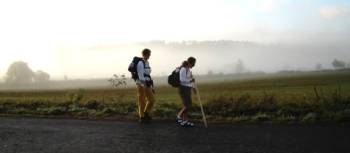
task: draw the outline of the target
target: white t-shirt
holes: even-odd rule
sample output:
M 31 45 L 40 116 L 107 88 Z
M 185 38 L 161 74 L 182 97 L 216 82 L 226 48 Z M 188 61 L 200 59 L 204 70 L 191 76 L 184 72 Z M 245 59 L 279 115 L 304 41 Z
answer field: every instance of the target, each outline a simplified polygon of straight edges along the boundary
M 191 82 L 193 78 L 192 71 L 191 73 L 190 69 L 186 69 L 185 67 L 181 67 L 179 74 L 180 72 L 180 83 L 182 86 L 193 87 L 193 82 Z
M 145 74 L 150 76 L 151 72 L 151 68 L 149 64 L 149 62 L 144 60 L 145 65 L 144 67 L 143 61 L 139 61 L 137 65 L 137 67 L 138 77 L 140 81 L 148 81 L 152 80 L 149 78 L 151 77 L 145 76 Z

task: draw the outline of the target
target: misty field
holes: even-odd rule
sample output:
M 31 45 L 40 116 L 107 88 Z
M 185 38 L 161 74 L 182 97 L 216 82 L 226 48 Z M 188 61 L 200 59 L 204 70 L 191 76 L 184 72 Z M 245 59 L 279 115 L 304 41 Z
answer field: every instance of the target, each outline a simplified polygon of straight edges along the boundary
M 209 122 L 290 122 L 307 123 L 330 122 L 346 122 L 350 121 L 350 71 L 329 71 L 325 72 L 318 72 L 293 75 L 264 77 L 255 79 L 225 80 L 209 83 L 202 83 L 198 80 L 198 85 L 200 93 Z M 136 92 L 136 88 L 122 88 L 118 89 L 93 89 L 30 91 L 0 91 L 0 113 L 4 116 L 10 115 L 33 116 L 58 116 L 84 118 L 123 118 L 136 119 L 137 115 Z M 159 119 L 173 119 L 181 106 L 181 102 L 176 89 L 166 85 L 156 87 L 156 103 L 153 113 L 154 118 Z M 194 105 L 190 115 L 195 119 L 200 120 L 201 116 L 199 107 L 195 97 L 193 97 Z

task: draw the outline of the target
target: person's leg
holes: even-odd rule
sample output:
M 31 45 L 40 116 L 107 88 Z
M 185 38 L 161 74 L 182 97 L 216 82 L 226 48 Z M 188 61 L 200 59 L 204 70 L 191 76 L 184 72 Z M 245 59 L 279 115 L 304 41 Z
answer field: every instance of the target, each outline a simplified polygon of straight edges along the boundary
M 181 122 L 185 120 L 185 114 L 187 109 L 184 105 L 177 115 L 176 119 L 176 123 L 180 124 Z
M 147 87 L 145 90 L 145 94 L 146 94 L 147 101 L 144 111 L 145 113 L 149 113 L 151 112 L 155 102 L 155 98 L 151 88 Z
M 188 120 L 189 119 L 188 117 L 188 113 L 190 108 L 192 104 L 191 89 L 190 87 L 186 87 L 185 90 L 184 96 L 185 102 L 184 104 L 185 108 L 184 114 L 183 117 L 184 115 L 184 120 Z
M 189 122 L 189 120 L 188 113 L 190 108 L 192 104 L 191 89 L 190 87 L 185 87 L 184 92 L 184 108 L 185 108 L 182 114 L 183 114 L 183 122 L 181 124 L 182 126 L 189 127 L 193 127 L 194 125 L 193 123 Z
M 189 119 L 188 116 L 188 107 L 186 106 L 183 108 L 184 110 L 182 114 L 182 117 L 184 121 L 187 121 Z
M 182 107 L 180 111 L 178 112 L 177 117 L 179 118 L 183 118 L 183 112 L 185 111 L 185 107 Z
M 137 85 L 138 97 L 138 107 L 139 117 L 142 118 L 144 117 L 144 111 L 146 103 L 146 96 L 144 87 L 143 87 L 139 85 Z
M 181 86 L 178 88 L 178 92 L 182 102 L 183 106 L 179 112 L 178 113 L 176 117 L 176 123 L 179 124 L 184 120 L 184 116 L 183 114 L 186 109 L 185 104 L 184 88 L 185 87 Z

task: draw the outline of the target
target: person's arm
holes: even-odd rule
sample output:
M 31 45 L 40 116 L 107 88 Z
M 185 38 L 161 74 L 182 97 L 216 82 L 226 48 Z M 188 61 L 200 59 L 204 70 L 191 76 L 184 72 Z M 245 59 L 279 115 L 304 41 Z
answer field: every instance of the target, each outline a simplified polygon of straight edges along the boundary
M 187 68 L 181 68 L 179 74 L 180 72 L 180 82 L 187 84 L 191 83 L 192 81 L 192 79 L 187 76 L 187 73 L 190 73 L 185 69 Z
M 137 65 L 137 69 L 138 77 L 141 82 L 145 82 L 144 72 L 145 73 L 144 67 L 144 63 L 141 61 L 139 61 Z

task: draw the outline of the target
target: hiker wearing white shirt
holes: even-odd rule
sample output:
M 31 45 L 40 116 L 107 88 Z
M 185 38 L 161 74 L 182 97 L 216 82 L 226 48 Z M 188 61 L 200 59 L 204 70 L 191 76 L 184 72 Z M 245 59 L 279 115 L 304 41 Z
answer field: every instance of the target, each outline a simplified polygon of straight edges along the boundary
M 138 76 L 136 80 L 138 100 L 138 104 L 139 120 L 140 123 L 146 123 L 150 122 L 152 118 L 151 119 L 150 113 L 153 107 L 155 101 L 154 94 L 153 85 L 153 81 L 150 75 L 151 75 L 151 68 L 148 61 L 151 55 L 151 51 L 147 48 L 142 51 L 142 54 L 143 58 L 137 64 L 137 76 Z
M 194 123 L 190 122 L 188 116 L 188 112 L 192 104 L 191 90 L 193 90 L 196 94 L 196 90 L 194 90 L 194 84 L 195 80 L 192 74 L 191 69 L 192 68 L 195 66 L 196 60 L 194 57 L 189 57 L 187 60 L 182 63 L 179 74 L 180 81 L 179 92 L 181 99 L 183 103 L 183 107 L 178 114 L 176 118 L 176 122 L 180 125 L 184 127 L 193 127 L 194 125 Z

